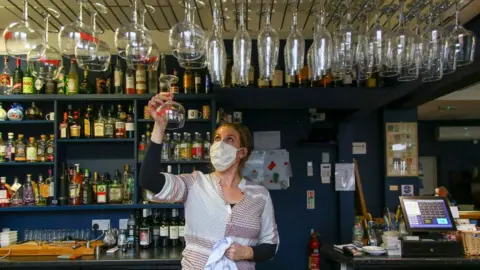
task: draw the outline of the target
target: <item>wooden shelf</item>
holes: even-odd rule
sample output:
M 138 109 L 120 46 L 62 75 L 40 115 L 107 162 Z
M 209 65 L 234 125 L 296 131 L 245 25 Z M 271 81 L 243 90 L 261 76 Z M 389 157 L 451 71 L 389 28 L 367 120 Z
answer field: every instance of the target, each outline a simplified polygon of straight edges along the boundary
M 123 139 L 117 138 L 103 138 L 101 139 L 57 139 L 57 142 L 62 143 L 124 143 L 133 142 L 136 140 L 132 138 Z
M 26 166 L 24 167 L 31 166 L 52 166 L 56 163 L 54 162 L 0 162 L 0 166 L 8 167 L 9 166 Z
M 173 209 L 183 208 L 185 205 L 178 203 L 180 204 L 119 204 L 111 205 L 107 204 L 103 205 L 78 205 L 56 206 L 26 206 L 8 207 L 0 208 L 0 212 L 42 212 L 65 211 L 80 211 L 103 210 L 114 210 L 137 209 L 143 209 L 147 208 L 150 209 L 154 208 Z
M 54 121 L 46 120 L 31 120 L 13 121 L 7 120 L 5 121 L 0 121 L 0 125 L 14 124 L 18 125 L 31 124 L 54 124 Z

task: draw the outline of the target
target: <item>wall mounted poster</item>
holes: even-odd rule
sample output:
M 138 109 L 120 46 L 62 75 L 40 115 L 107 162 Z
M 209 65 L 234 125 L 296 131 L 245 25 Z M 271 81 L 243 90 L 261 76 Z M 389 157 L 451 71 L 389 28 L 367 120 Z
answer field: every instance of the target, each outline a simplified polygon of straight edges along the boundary
M 387 177 L 407 177 L 418 176 L 418 147 L 417 126 L 417 122 L 400 122 L 398 123 L 386 123 L 386 165 Z

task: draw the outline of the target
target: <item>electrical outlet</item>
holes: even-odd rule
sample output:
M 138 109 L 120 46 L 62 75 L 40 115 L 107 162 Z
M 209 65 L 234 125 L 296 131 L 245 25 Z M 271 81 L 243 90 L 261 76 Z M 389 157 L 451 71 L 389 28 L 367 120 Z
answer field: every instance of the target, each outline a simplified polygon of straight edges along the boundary
M 97 220 L 92 220 L 92 229 L 95 224 L 97 224 L 99 226 L 98 230 L 102 231 L 110 229 L 110 220 L 108 219 L 99 219 Z

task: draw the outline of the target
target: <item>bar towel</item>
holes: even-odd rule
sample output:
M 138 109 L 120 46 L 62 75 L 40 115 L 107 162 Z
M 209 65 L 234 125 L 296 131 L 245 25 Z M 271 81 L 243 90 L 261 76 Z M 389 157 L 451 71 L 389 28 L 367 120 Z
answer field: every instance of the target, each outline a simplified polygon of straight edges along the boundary
M 226 250 L 233 244 L 233 240 L 229 237 L 227 237 L 220 240 L 213 246 L 212 251 L 208 259 L 206 266 L 204 270 L 237 270 L 237 267 L 233 261 L 228 258 L 224 255 Z

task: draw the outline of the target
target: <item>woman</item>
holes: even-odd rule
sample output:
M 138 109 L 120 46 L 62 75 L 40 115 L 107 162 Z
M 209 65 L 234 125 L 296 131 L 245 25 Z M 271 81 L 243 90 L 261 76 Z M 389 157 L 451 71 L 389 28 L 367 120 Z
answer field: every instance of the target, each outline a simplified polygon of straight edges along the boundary
M 161 93 L 150 100 L 148 105 L 155 122 L 150 144 L 140 171 L 140 186 L 156 194 L 152 200 L 158 202 L 184 202 L 186 223 L 185 232 L 186 247 L 183 253 L 182 270 L 195 270 L 204 269 L 214 244 L 226 237 L 230 238 L 235 242 L 226 250 L 225 255 L 234 262 L 239 270 L 248 269 L 255 269 L 255 262 L 263 261 L 272 259 L 276 253 L 279 240 L 272 202 L 268 190 L 262 186 L 255 185 L 240 176 L 240 170 L 247 160 L 252 150 L 251 135 L 248 130 L 237 124 L 226 124 L 219 127 L 214 134 L 214 142 L 210 150 L 211 162 L 216 171 L 207 175 L 197 171 L 190 174 L 174 175 L 161 172 L 159 164 L 159 160 L 165 129 L 167 123 L 165 117 L 156 115 L 156 109 L 166 101 L 171 100 L 173 96 L 169 93 Z

